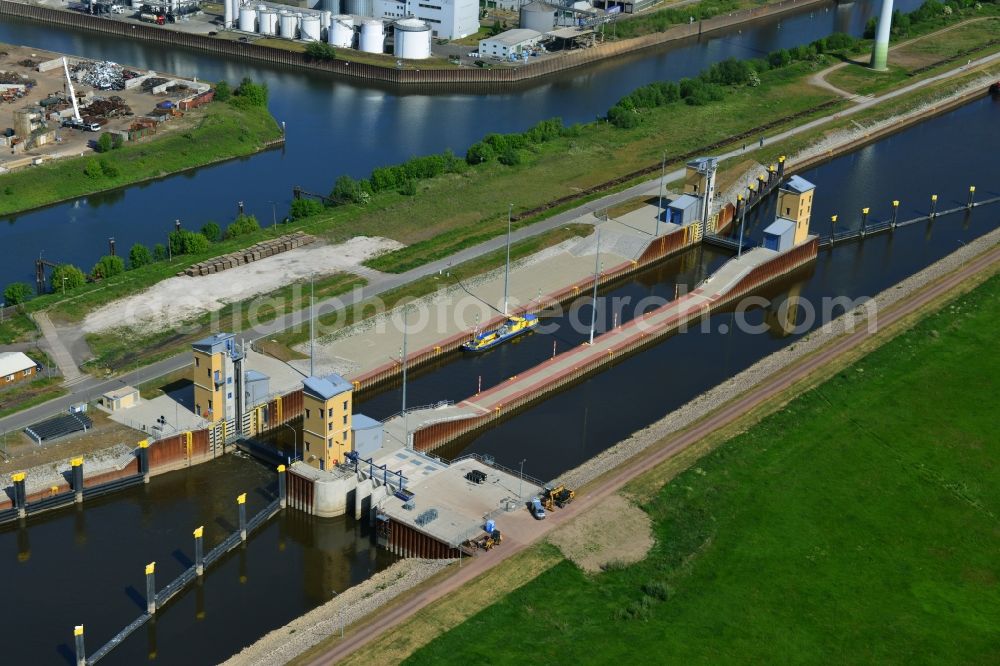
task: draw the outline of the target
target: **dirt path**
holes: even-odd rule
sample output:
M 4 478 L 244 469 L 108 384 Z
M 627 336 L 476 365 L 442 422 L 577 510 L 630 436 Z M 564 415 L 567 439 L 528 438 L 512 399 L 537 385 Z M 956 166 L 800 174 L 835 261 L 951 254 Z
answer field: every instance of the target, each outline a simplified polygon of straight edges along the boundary
M 531 542 L 507 542 L 504 547 L 486 555 L 478 557 L 438 585 L 375 617 L 369 622 L 359 627 L 310 663 L 315 664 L 335 664 L 377 637 L 388 631 L 431 603 L 457 589 L 593 507 L 598 506 L 627 483 L 719 429 L 731 424 L 745 414 L 784 392 L 819 368 L 845 354 L 877 334 L 864 327 L 838 339 L 820 351 L 807 357 L 796 365 L 767 379 L 755 389 L 726 405 L 689 429 L 673 437 L 649 455 L 638 456 L 598 481 L 570 506 L 552 515 Z M 959 286 L 964 281 L 1000 261 L 1000 246 L 994 246 L 951 273 L 918 290 L 879 315 L 879 328 L 887 328 L 900 321 Z
M 825 78 L 832 72 L 853 64 L 864 64 L 859 61 L 844 61 L 810 76 L 809 83 L 814 86 L 830 91 L 850 101 L 855 102 L 873 99 L 872 95 L 862 96 L 839 88 L 828 82 Z M 899 49 L 930 37 L 936 36 L 975 22 L 994 19 L 994 16 L 973 18 L 921 36 L 897 44 L 889 48 L 890 53 Z

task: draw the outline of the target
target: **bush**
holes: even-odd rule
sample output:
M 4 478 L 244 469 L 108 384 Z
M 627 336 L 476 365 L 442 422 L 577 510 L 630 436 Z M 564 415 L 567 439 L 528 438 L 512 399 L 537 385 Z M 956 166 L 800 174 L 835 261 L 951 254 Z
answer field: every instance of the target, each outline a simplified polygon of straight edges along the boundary
M 215 91 L 214 100 L 222 102 L 228 101 L 232 96 L 232 90 L 227 81 L 223 80 L 216 84 Z
M 216 242 L 220 239 L 222 234 L 220 226 L 216 223 L 211 221 L 204 224 L 199 232 L 209 241 L 212 242 Z
M 517 149 L 510 147 L 506 149 L 499 155 L 498 160 L 501 164 L 508 166 L 515 166 L 521 163 L 521 158 L 520 153 Z
M 290 209 L 290 214 L 292 219 L 296 220 L 311 216 L 320 213 L 324 210 L 324 206 L 317 200 L 305 198 L 301 198 L 293 200 Z
M 609 122 L 617 127 L 625 129 L 631 128 L 637 126 L 641 120 L 636 111 L 624 107 L 620 105 L 614 105 L 608 112 L 607 117 Z
M 168 259 L 168 253 L 166 248 L 162 243 L 158 243 L 154 245 L 152 254 L 154 261 L 163 261 Z
M 240 215 L 227 227 L 226 234 L 226 238 L 233 238 L 253 233 L 260 229 L 260 225 L 254 216 L 250 215 Z
M 53 291 L 73 290 L 82 286 L 86 283 L 86 278 L 82 270 L 71 264 L 62 264 L 53 269 L 50 279 L 50 283 Z
M 259 84 L 255 83 L 249 78 L 244 78 L 239 86 L 234 92 L 233 96 L 230 103 L 240 109 L 263 108 L 267 106 L 268 96 L 268 90 L 266 84 Z
M 108 160 L 101 158 L 99 164 L 102 175 L 108 178 L 116 178 L 121 174 L 118 166 Z
M 32 287 L 26 283 L 20 282 L 15 282 L 7 285 L 3 293 L 5 305 L 16 305 L 23 304 L 32 297 Z
M 121 257 L 117 256 L 105 255 L 95 264 L 91 272 L 91 278 L 96 279 L 109 278 L 122 273 L 125 271 L 125 264 Z
M 211 243 L 208 238 L 200 233 L 190 232 L 183 232 L 184 234 L 182 247 L 185 254 L 194 254 L 204 252 L 210 247 Z
M 153 261 L 149 250 L 143 244 L 135 243 L 129 251 L 129 265 L 132 270 L 149 264 Z
M 466 154 L 466 162 L 471 165 L 480 164 L 491 161 L 496 157 L 496 152 L 493 147 L 489 144 L 481 141 L 473 144 L 468 150 Z
M 673 589 L 668 585 L 662 582 L 657 581 L 642 585 L 642 591 L 649 597 L 663 601 L 668 600 L 674 593 Z
M 772 68 L 779 68 L 788 66 L 793 61 L 790 52 L 786 49 L 780 49 L 780 50 L 772 52 L 768 55 L 768 62 Z
M 331 45 L 324 42 L 311 42 L 306 46 L 305 53 L 308 59 L 322 61 L 331 61 L 335 59 L 335 49 Z
M 100 162 L 95 159 L 90 159 L 85 162 L 84 173 L 88 178 L 95 179 L 100 179 L 103 175 L 103 171 Z
M 418 191 L 416 181 L 411 179 L 412 180 L 407 180 L 399 190 L 399 194 L 406 196 L 415 196 Z
M 111 152 L 113 145 L 112 134 L 104 132 L 101 135 L 96 143 L 95 150 L 99 153 Z
M 116 150 L 121 149 L 124 143 L 124 139 L 122 135 L 117 133 L 111 135 L 112 149 Z
M 343 175 L 337 179 L 329 197 L 337 204 L 345 204 L 352 203 L 363 204 L 369 201 L 371 185 L 369 181 L 358 181 L 348 175 Z

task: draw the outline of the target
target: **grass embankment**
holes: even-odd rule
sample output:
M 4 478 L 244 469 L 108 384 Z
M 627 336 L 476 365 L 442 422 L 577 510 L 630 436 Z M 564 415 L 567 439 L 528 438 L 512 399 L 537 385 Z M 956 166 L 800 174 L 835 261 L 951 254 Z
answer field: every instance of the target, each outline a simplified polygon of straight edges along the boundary
M 87 342 L 95 356 L 92 367 L 119 370 L 156 361 L 182 351 L 194 342 L 220 330 L 237 333 L 250 329 L 256 324 L 267 324 L 282 315 L 308 307 L 310 295 L 309 282 L 298 282 L 253 298 L 229 304 L 215 313 L 207 313 L 182 325 L 167 328 L 149 336 L 137 337 L 130 328 L 87 335 Z M 353 274 L 337 273 L 314 281 L 313 290 L 316 299 L 330 298 L 364 286 L 368 281 Z
M 457 285 L 459 281 L 480 275 L 504 265 L 506 258 L 505 248 L 451 267 L 444 273 L 423 278 L 386 292 L 347 311 L 320 314 L 316 320 L 323 334 L 328 334 L 379 312 L 383 309 L 391 309 L 402 303 Z M 570 224 L 511 244 L 511 261 L 515 262 L 571 238 L 586 236 L 593 232 L 593 226 L 582 224 Z M 308 339 L 308 330 L 286 331 L 266 342 L 260 342 L 261 348 L 269 354 L 286 361 L 303 356 L 290 348 Z
M 587 576 L 566 559 L 413 654 L 408 663 L 433 663 L 442 659 L 518 663 L 526 659 L 593 662 L 644 660 L 735 662 L 815 661 L 821 654 L 841 662 L 904 661 L 993 662 L 1000 637 L 999 533 L 1000 470 L 995 463 L 995 416 L 982 407 L 982 391 L 1000 371 L 1000 355 L 984 354 L 1000 321 L 1000 277 L 996 276 L 704 457 L 663 487 L 641 478 L 629 488 L 653 519 L 658 543 L 644 562 Z
M 188 129 L 173 129 L 169 123 L 161 125 L 157 135 L 106 153 L 54 160 L 38 166 L 0 176 L 0 214 L 9 214 L 65 200 L 125 186 L 214 162 L 247 155 L 259 151 L 266 142 L 280 137 L 280 129 L 266 108 L 239 109 L 229 104 L 216 102 L 189 113 L 201 117 L 195 126 Z M 113 167 L 110 177 L 107 170 L 97 169 L 95 178 L 86 174 L 85 167 L 94 161 L 104 161 Z
M 826 78 L 828 82 L 843 90 L 861 95 L 868 95 L 907 85 L 915 74 L 933 75 L 968 60 L 973 60 L 996 50 L 996 45 L 1000 43 L 1000 18 L 993 16 L 987 18 L 979 19 L 902 43 L 890 52 L 889 72 L 877 72 L 869 68 L 867 59 L 851 59 L 846 66 L 833 71 Z M 1000 7 L 993 5 L 984 5 L 981 13 L 1000 14 Z
M 0 418 L 13 413 L 27 409 L 33 406 L 64 395 L 68 391 L 60 386 L 62 380 L 61 376 L 51 378 L 40 378 L 27 383 L 10 388 L 0 393 Z

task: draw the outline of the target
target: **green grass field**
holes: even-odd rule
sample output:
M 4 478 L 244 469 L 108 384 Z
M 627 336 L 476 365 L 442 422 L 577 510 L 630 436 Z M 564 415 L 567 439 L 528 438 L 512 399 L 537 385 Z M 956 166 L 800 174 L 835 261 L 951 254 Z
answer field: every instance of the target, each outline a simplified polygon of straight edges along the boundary
M 997 463 L 996 410 L 991 407 L 1000 371 L 1000 355 L 990 352 L 1000 319 L 1000 276 L 996 276 L 697 462 L 652 496 L 643 507 L 654 518 L 657 543 L 644 562 L 588 577 L 566 560 L 413 654 L 409 663 L 803 663 L 996 663 L 1000 658 L 1000 467 Z
M 255 153 L 268 141 L 280 137 L 280 129 L 266 108 L 240 110 L 229 104 L 214 103 L 192 113 L 201 115 L 196 125 L 188 129 L 163 128 L 158 135 L 104 154 L 64 159 L 0 176 L 0 214 L 8 214 L 135 183 L 213 162 Z M 101 159 L 117 167 L 118 176 L 89 177 L 84 171 L 88 163 Z

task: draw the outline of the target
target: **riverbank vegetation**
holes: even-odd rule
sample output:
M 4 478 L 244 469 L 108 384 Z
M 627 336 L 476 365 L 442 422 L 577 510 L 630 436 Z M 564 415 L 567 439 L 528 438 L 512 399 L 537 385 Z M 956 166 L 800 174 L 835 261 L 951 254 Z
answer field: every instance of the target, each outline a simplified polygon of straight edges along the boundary
M 251 154 L 260 151 L 267 142 L 279 138 L 282 132 L 266 107 L 267 93 L 265 86 L 245 81 L 228 102 L 214 102 L 188 113 L 198 119 L 192 126 L 178 130 L 169 123 L 161 125 L 160 135 L 92 156 L 52 160 L 43 164 L 0 176 L 0 214 L 10 214 L 144 181 L 215 162 Z
M 1000 535 L 995 528 L 1000 505 L 1000 471 L 995 462 L 993 413 L 979 408 L 981 391 L 1000 370 L 1000 355 L 983 355 L 1000 320 L 1000 276 L 959 298 L 681 471 L 669 460 L 624 489 L 653 519 L 657 543 L 644 561 L 588 575 L 565 559 L 415 652 L 406 663 L 559 661 L 606 662 L 644 661 L 651 655 L 670 662 L 763 663 L 815 660 L 816 655 L 834 655 L 844 663 L 917 660 L 980 663 L 993 661 L 1000 627 L 1000 589 L 996 584 Z M 407 640 L 408 626 L 398 627 L 396 644 Z M 440 604 L 431 611 L 455 621 Z M 364 650 L 350 663 L 364 663 Z

